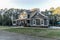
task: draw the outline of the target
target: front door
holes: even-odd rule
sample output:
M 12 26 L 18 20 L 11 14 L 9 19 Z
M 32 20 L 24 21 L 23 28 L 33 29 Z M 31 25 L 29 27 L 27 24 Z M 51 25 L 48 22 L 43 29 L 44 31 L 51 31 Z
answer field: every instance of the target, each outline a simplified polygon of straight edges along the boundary
M 40 19 L 36 19 L 36 25 L 40 25 Z

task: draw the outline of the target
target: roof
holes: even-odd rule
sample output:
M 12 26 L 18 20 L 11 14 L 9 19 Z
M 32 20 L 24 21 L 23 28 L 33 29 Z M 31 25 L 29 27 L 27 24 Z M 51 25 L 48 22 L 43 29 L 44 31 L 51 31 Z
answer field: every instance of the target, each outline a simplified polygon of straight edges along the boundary
M 43 14 L 39 12 L 38 14 L 40 15 L 37 15 L 36 11 L 32 17 L 36 16 L 35 15 L 44 17 L 44 18 L 48 19 L 48 16 L 46 16 Z
M 38 15 L 44 17 L 42 18 L 47 18 L 48 20 L 48 16 L 46 16 L 39 11 L 40 10 L 34 11 L 33 12 L 29 10 L 25 10 L 25 12 L 26 12 L 28 16 L 29 14 L 31 19 L 33 17 L 37 14 L 40 14 Z

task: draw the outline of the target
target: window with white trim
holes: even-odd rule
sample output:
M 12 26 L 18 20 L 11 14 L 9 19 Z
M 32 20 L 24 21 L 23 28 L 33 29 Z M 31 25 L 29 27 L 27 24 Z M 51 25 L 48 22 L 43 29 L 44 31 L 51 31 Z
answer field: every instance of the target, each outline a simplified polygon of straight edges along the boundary
M 35 20 L 33 20 L 33 24 L 35 24 Z

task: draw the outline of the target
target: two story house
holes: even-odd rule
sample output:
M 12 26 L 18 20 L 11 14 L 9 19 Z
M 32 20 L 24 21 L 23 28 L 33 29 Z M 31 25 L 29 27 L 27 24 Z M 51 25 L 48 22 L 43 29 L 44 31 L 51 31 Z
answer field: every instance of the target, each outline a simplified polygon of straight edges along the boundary
M 43 15 L 39 10 L 40 9 L 36 10 L 33 11 L 31 10 L 26 10 L 21 13 L 18 15 L 18 19 L 17 19 L 12 23 L 14 24 L 22 26 L 36 26 L 37 28 L 37 26 L 41 27 L 45 26 L 43 27 L 47 27 L 49 25 L 49 21 L 47 16 Z

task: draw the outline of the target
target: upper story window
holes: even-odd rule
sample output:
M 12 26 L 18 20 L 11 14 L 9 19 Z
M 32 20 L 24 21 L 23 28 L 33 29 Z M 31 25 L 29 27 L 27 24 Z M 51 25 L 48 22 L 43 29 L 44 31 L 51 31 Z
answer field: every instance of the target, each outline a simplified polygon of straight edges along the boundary
M 28 15 L 28 18 L 30 18 L 30 15 Z

